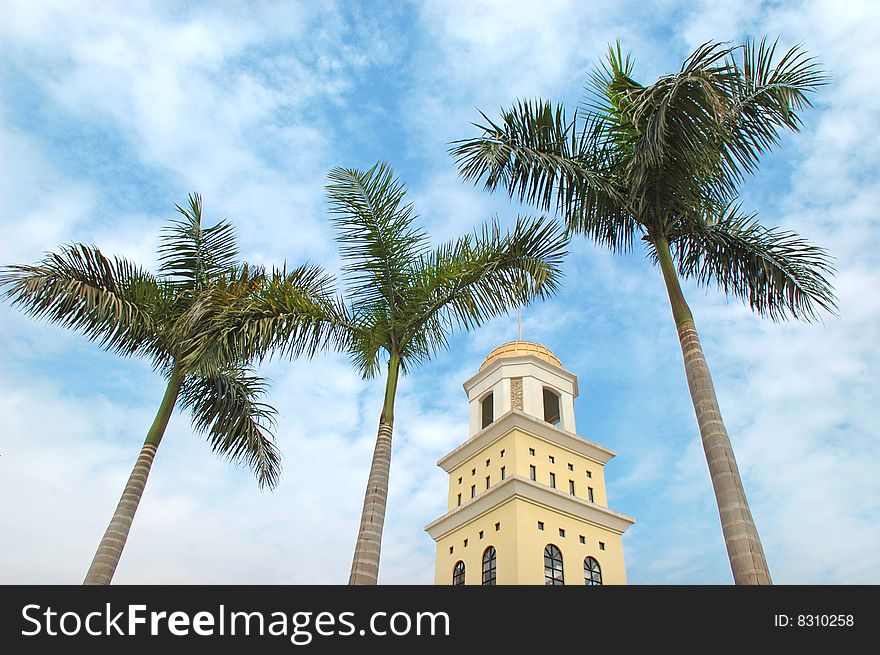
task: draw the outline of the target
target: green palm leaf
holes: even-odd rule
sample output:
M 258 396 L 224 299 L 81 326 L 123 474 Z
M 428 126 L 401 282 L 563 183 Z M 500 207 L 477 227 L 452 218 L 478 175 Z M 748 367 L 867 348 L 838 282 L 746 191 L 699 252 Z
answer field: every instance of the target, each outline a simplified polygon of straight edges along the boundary
M 758 222 L 755 214 L 740 214 L 740 206 L 731 206 L 717 219 L 692 220 L 681 226 L 681 234 L 670 242 L 681 275 L 705 285 L 713 283 L 728 294 L 742 299 L 759 314 L 777 320 L 791 316 L 795 318 L 816 319 L 820 309 L 834 314 L 836 307 L 828 276 L 835 271 L 826 250 L 815 246 L 793 232 L 765 227 Z
M 0 286 L 5 287 L 4 298 L 31 316 L 78 331 L 104 348 L 124 356 L 145 355 L 162 364 L 167 358 L 166 342 L 163 337 L 161 324 L 163 316 L 168 314 L 173 300 L 169 289 L 149 273 L 123 258 L 107 258 L 96 247 L 78 244 L 61 247 L 60 252 L 48 254 L 36 265 L 15 265 L 4 267 L 0 276 Z
M 177 211 L 183 216 L 182 220 L 172 221 L 170 226 L 163 230 L 159 250 L 160 272 L 180 287 L 189 290 L 199 290 L 209 285 L 212 279 L 223 274 L 236 265 L 238 253 L 234 227 L 227 221 L 221 221 L 213 226 L 206 228 L 202 226 L 202 202 L 199 194 L 190 194 L 188 208 L 176 205 Z
M 213 450 L 233 462 L 248 466 L 256 475 L 260 485 L 274 488 L 278 483 L 281 471 L 280 454 L 275 445 L 272 431 L 276 410 L 259 399 L 266 394 L 266 383 L 262 378 L 252 375 L 248 368 L 230 367 L 209 376 L 191 375 L 185 380 L 180 393 L 180 403 L 192 411 L 194 428 L 206 436 Z
M 231 271 L 216 280 L 214 285 L 200 294 L 177 327 L 184 336 L 181 361 L 201 370 L 215 368 L 229 362 L 261 359 L 275 353 L 288 357 L 313 356 L 320 350 L 330 346 L 343 347 L 347 332 L 343 329 L 349 320 L 345 309 L 335 297 L 332 277 L 317 266 L 305 265 L 290 270 L 282 269 L 266 274 L 263 269 L 245 266 Z
M 328 176 L 330 183 L 326 187 L 329 198 L 332 220 L 337 230 L 337 240 L 341 256 L 346 263 L 343 270 L 352 296 L 358 304 L 386 304 L 392 317 L 396 314 L 400 300 L 396 294 L 398 288 L 405 284 L 408 273 L 407 265 L 427 248 L 427 238 L 423 231 L 413 225 L 416 218 L 411 204 L 404 204 L 405 189 L 386 163 L 378 163 L 365 172 L 341 168 L 333 169 Z

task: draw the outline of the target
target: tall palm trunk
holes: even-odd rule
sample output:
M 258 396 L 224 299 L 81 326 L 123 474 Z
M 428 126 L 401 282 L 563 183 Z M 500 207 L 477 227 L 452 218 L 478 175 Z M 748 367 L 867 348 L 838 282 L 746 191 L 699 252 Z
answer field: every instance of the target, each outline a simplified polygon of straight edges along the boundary
M 163 436 L 177 399 L 183 379 L 175 367 L 172 371 L 162 402 L 122 494 L 114 514 L 97 550 L 83 584 L 88 585 L 106 585 L 110 583 L 117 567 L 130 530 L 131 525 L 141 499 L 157 449 Z
M 389 361 L 384 404 L 382 412 L 367 485 L 362 513 L 349 581 L 349 585 L 377 585 L 382 536 L 387 500 L 392 448 L 393 410 L 399 372 L 399 358 L 393 355 Z
M 683 296 L 666 239 L 658 238 L 654 242 L 667 289 L 683 355 L 685 370 L 714 490 L 729 559 L 735 584 L 770 585 L 771 579 L 760 539 L 749 508 L 729 437 L 722 419 L 715 390 L 696 330 L 692 314 Z

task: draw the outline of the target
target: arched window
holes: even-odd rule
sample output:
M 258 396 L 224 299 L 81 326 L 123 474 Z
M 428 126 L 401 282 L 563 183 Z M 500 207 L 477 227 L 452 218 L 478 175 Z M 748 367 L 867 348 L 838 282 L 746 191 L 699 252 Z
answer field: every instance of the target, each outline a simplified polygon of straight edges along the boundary
M 463 561 L 459 561 L 454 565 L 453 575 L 453 579 L 452 584 L 455 586 L 461 586 L 465 585 L 465 566 Z
M 483 553 L 482 566 L 482 585 L 496 585 L 496 550 L 493 546 L 489 546 Z
M 481 400 L 481 414 L 482 416 L 481 427 L 485 428 L 493 422 L 494 418 L 494 402 L 493 393 L 490 393 Z
M 589 586 L 597 585 L 602 585 L 602 577 L 600 565 L 595 558 L 589 556 L 584 559 L 584 572 L 585 584 Z
M 544 553 L 545 585 L 564 585 L 563 564 L 562 553 L 554 544 L 548 544 L 545 548 Z
M 543 391 L 544 421 L 557 426 L 560 422 L 560 399 L 558 394 L 544 386 Z

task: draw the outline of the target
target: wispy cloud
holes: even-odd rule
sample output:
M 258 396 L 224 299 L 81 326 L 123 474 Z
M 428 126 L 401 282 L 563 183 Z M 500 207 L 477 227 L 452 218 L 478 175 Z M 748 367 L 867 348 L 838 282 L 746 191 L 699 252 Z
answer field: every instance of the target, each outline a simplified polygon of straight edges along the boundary
M 880 100 L 863 89 L 880 62 L 880 46 L 868 27 L 880 18 L 873 3 L 731 4 L 669 2 L 643 8 L 592 3 L 427 2 L 417 5 L 265 3 L 250 6 L 20 2 L 4 7 L 0 133 L 0 206 L 2 263 L 31 261 L 60 243 L 79 239 L 154 267 L 157 229 L 191 190 L 202 192 L 209 221 L 228 216 L 240 231 L 243 256 L 258 263 L 314 261 L 338 269 L 322 188 L 328 168 L 389 159 L 406 182 L 414 205 L 437 242 L 454 237 L 496 213 L 506 224 L 525 209 L 457 181 L 448 142 L 474 134 L 477 107 L 492 115 L 518 98 L 540 95 L 577 106 L 589 68 L 618 37 L 636 56 L 640 80 L 675 69 L 692 47 L 705 40 L 780 34 L 784 46 L 802 40 L 832 74 L 801 134 L 788 138 L 744 189 L 744 201 L 770 223 L 797 230 L 836 256 L 840 314 L 816 325 L 769 323 L 715 292 L 686 285 L 775 582 L 788 583 L 880 582 L 877 463 L 878 275 L 879 146 L 870 138 L 880 117 Z M 118 573 L 118 582 L 342 583 L 347 578 L 381 401 L 381 381 L 360 381 L 340 354 L 306 362 L 267 364 L 286 474 L 275 493 L 260 493 L 250 473 L 217 460 L 180 414 L 168 429 Z M 639 520 L 624 539 L 630 583 L 728 583 L 730 575 L 662 280 L 640 253 L 618 258 L 575 240 L 559 298 L 524 310 L 524 336 L 545 342 L 581 380 L 578 431 L 618 451 L 607 470 L 609 504 Z M 0 497 L 24 500 L 0 503 L 0 581 L 79 583 L 112 511 L 162 393 L 162 382 L 141 362 L 122 361 L 57 328 L 33 323 L 4 304 L 0 309 L 0 422 Z M 466 437 L 467 407 L 461 385 L 492 347 L 516 336 L 512 315 L 452 340 L 452 349 L 402 381 L 380 582 L 429 583 L 433 578 L 433 543 L 422 527 L 445 511 L 446 477 L 434 462 Z

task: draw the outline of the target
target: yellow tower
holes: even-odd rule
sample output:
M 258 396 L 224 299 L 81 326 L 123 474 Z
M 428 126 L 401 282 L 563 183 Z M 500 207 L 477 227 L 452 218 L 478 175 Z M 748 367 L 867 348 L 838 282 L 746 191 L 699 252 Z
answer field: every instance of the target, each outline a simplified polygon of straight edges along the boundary
M 463 384 L 470 404 L 469 438 L 437 462 L 449 475 L 448 512 L 425 527 L 436 543 L 435 584 L 569 584 L 626 584 L 621 536 L 635 521 L 608 508 L 603 468 L 615 453 L 576 434 L 574 400 L 578 396 L 577 380 L 545 346 L 519 339 L 499 346 L 487 356 L 477 373 Z

